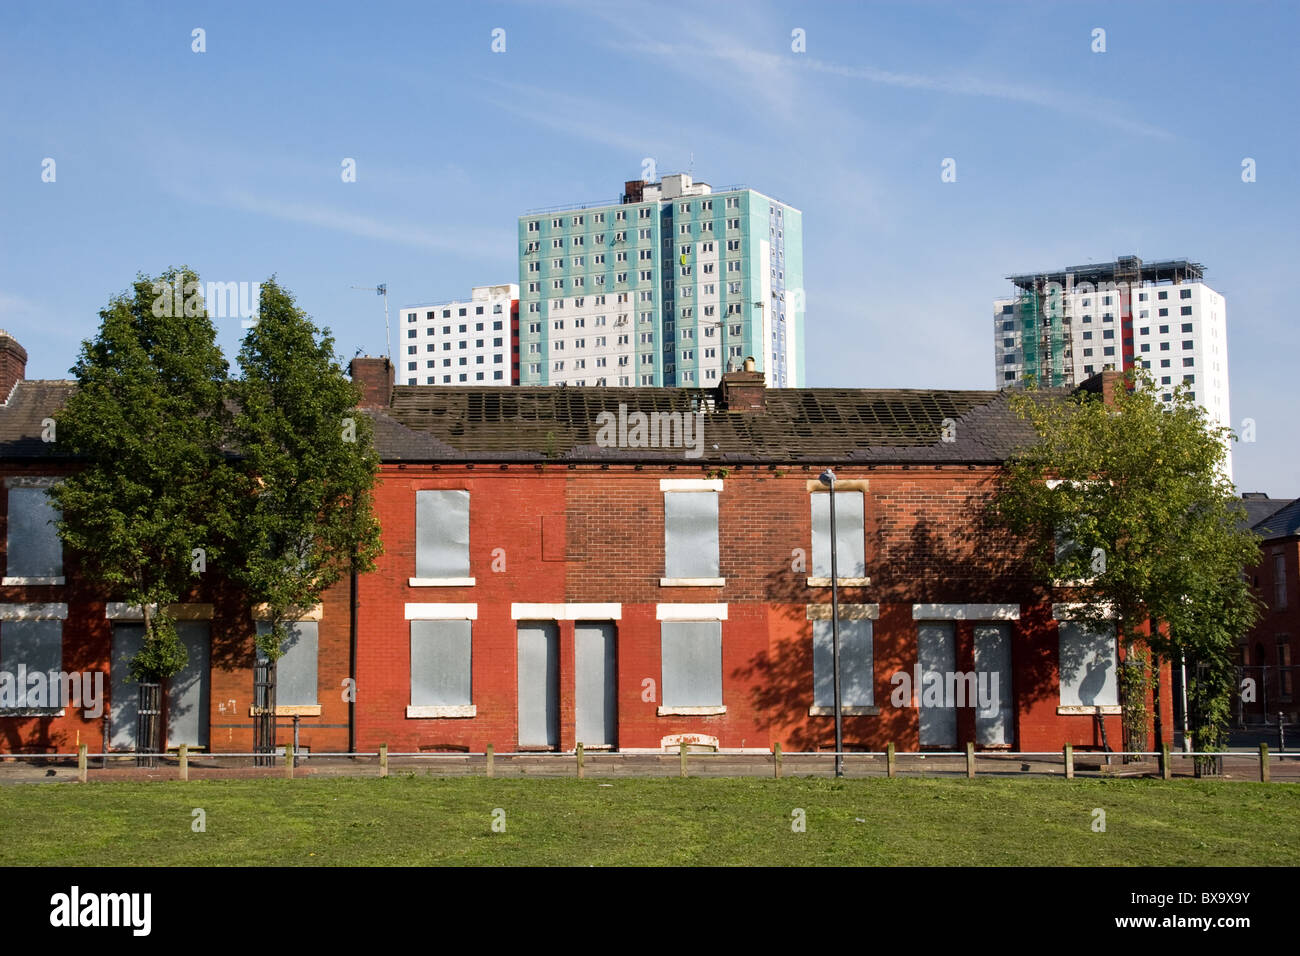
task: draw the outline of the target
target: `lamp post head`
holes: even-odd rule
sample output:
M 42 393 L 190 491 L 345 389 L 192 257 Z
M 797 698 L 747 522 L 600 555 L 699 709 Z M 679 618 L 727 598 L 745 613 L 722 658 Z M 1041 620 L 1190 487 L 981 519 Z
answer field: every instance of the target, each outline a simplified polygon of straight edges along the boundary
M 828 467 L 819 477 L 820 482 L 825 485 L 833 488 L 836 480 L 836 477 L 833 471 Z

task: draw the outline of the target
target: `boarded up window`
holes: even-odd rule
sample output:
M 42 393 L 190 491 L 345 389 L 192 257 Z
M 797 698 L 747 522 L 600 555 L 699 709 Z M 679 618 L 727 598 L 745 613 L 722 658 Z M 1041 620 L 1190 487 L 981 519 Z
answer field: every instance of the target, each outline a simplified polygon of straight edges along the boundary
M 411 705 L 416 706 L 441 705 L 471 705 L 471 622 L 467 620 L 438 620 L 434 621 L 412 621 L 410 639 L 411 679 Z
M 873 622 L 869 619 L 842 619 L 839 623 L 841 698 L 842 706 L 874 706 L 873 639 Z M 814 705 L 820 707 L 834 707 L 832 624 L 830 620 L 813 621 L 813 653 Z
M 715 578 L 719 575 L 718 517 L 718 493 L 711 491 L 698 492 L 668 492 L 664 493 L 665 507 L 665 578 Z
M 167 746 L 174 747 L 181 743 L 194 747 L 206 747 L 209 741 L 209 723 L 210 627 L 207 621 L 176 621 L 177 634 L 187 652 L 187 663 L 181 671 L 166 680 L 167 702 Z M 110 674 L 111 747 L 129 749 L 137 744 L 139 685 L 130 674 L 130 662 L 144 644 L 144 628 L 142 624 L 118 623 L 113 628 Z
M 308 706 L 318 704 L 317 693 L 318 623 L 313 621 L 302 621 L 287 624 L 288 635 L 282 646 L 284 652 L 277 662 L 276 673 L 276 706 Z M 270 622 L 257 622 L 258 635 L 269 633 Z M 265 659 L 259 651 L 259 660 Z
M 1007 624 L 981 624 L 974 627 L 974 659 L 979 689 L 978 709 L 976 713 L 976 742 L 983 746 L 1012 745 L 1014 736 L 1014 715 L 1011 704 L 1012 696 L 1012 659 L 1010 629 Z
M 1080 622 L 1062 621 L 1058 624 L 1059 638 L 1060 706 L 1094 706 L 1117 705 L 1117 649 L 1113 629 L 1107 628 L 1102 632 L 1090 631 Z
M 62 669 L 62 621 L 56 620 L 36 621 L 7 621 L 0 625 L 0 670 L 9 676 L 3 679 L 8 685 L 0 698 L 5 706 L 38 707 L 60 707 L 61 683 L 51 687 L 48 677 L 50 670 L 58 674 Z M 37 687 L 29 680 L 24 687 L 19 681 L 19 665 L 25 665 L 25 675 L 29 677 L 38 672 L 46 676 Z
M 838 577 L 844 578 L 860 578 L 866 576 L 864 533 L 864 497 L 861 491 L 835 492 Z M 813 559 L 811 577 L 831 578 L 830 515 L 830 493 L 811 493 Z
M 683 621 L 678 622 L 662 622 L 661 638 L 663 703 L 665 707 L 722 706 L 721 621 Z
M 1078 547 L 1077 542 L 1064 529 L 1057 529 L 1054 533 L 1054 563 L 1058 565 L 1063 564 L 1071 558 Z
M 416 578 L 469 577 L 469 492 L 461 490 L 416 491 Z
M 955 628 L 951 621 L 918 623 L 918 661 L 921 671 L 922 685 L 919 692 L 920 709 L 918 716 L 919 742 L 922 747 L 955 747 L 957 743 L 955 665 Z
M 56 524 L 60 519 L 60 513 L 48 496 L 46 489 L 16 487 L 8 491 L 7 577 L 63 577 L 62 544 L 58 538 Z
M 554 748 L 559 746 L 559 632 L 555 622 L 521 622 L 517 626 L 518 733 L 520 746 L 532 748 Z

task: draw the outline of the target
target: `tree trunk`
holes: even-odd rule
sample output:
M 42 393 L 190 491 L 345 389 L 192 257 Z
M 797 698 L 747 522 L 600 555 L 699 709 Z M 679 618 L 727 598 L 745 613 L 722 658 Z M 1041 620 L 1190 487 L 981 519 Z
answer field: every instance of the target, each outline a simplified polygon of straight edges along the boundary
M 1125 658 L 1121 671 L 1121 687 L 1123 738 L 1123 748 L 1126 753 L 1148 750 L 1149 716 L 1147 705 L 1147 692 L 1149 685 L 1146 654 L 1141 653 L 1137 641 L 1128 639 L 1125 646 Z M 1131 762 L 1134 758 L 1126 756 L 1124 762 Z

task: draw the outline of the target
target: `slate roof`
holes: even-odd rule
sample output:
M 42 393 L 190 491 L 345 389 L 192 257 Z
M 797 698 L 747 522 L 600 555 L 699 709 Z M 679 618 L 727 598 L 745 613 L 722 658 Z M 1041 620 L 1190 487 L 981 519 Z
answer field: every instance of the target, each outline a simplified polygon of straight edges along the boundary
M 4 404 L 0 405 L 0 457 L 26 459 L 66 458 L 70 456 L 60 448 L 59 443 L 42 441 L 43 420 L 61 409 L 75 386 L 75 382 L 62 380 L 23 380 L 18 382 Z
M 1292 500 L 1272 514 L 1254 525 L 1254 530 L 1265 540 L 1279 539 L 1300 534 L 1300 500 Z
M 1034 440 L 1031 428 L 1011 411 L 1006 392 L 891 389 L 767 389 L 765 412 L 726 411 L 715 404 L 715 390 L 658 388 L 397 386 L 389 408 L 363 410 L 374 422 L 375 442 L 383 460 L 407 462 L 681 462 L 684 458 L 702 463 L 846 463 L 991 464 L 1002 462 L 1018 447 Z M 23 380 L 0 410 L 0 457 L 20 459 L 62 457 L 58 445 L 41 442 L 41 421 L 61 408 L 76 383 Z M 703 455 L 687 457 L 685 448 L 602 447 L 598 441 L 602 411 L 617 419 L 621 403 L 625 413 L 702 412 Z M 943 441 L 944 419 L 953 421 L 953 441 Z
M 601 447 L 598 437 L 603 421 L 634 413 L 702 413 L 703 462 L 768 463 L 996 463 L 1033 438 L 1032 430 L 1009 409 L 1007 392 L 882 389 L 767 389 L 765 412 L 727 411 L 716 406 L 714 390 L 671 388 L 521 387 L 505 388 L 397 386 L 388 409 L 369 411 L 375 421 L 376 442 L 384 461 L 682 461 L 684 448 Z M 941 440 L 945 418 L 954 421 L 953 441 Z
M 1292 503 L 1294 499 L 1274 499 L 1263 497 L 1255 497 L 1243 496 L 1241 502 L 1245 509 L 1246 515 L 1244 526 L 1254 529 L 1258 524 Z

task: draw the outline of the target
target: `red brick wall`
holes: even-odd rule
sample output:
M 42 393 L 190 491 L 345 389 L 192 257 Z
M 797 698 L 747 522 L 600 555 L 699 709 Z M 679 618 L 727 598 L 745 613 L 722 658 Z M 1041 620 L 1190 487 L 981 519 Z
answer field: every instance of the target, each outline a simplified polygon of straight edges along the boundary
M 443 467 L 385 464 L 375 498 L 385 546 L 375 571 L 360 578 L 356 726 L 357 748 L 371 751 L 384 742 L 395 752 L 458 748 L 514 750 L 518 743 L 515 603 L 621 603 L 622 619 L 617 623 L 619 746 L 654 749 L 670 733 L 716 735 L 723 747 L 800 750 L 831 747 L 834 721 L 807 715 L 812 699 L 811 633 L 806 605 L 830 603 L 829 589 L 807 587 L 812 542 L 808 482 L 817 469 L 732 468 L 719 503 L 721 587 L 660 587 L 664 567 L 662 478 L 704 477 L 698 468 L 496 465 Z M 1011 627 L 1018 749 L 1055 751 L 1064 743 L 1095 745 L 1093 718 L 1058 715 L 1057 636 L 1048 595 L 1033 589 L 1020 558 L 1024 548 L 984 528 L 978 522 L 992 474 L 985 469 L 842 469 L 840 481 L 866 481 L 866 554 L 871 586 L 841 588 L 841 602 L 880 604 L 873 630 L 878 715 L 845 718 L 845 744 L 878 750 L 891 741 L 904 751 L 919 747 L 917 711 L 890 706 L 891 675 L 916 665 L 917 632 L 912 603 L 1016 603 L 1023 613 Z M 473 625 L 472 718 L 406 718 L 410 687 L 408 603 L 476 603 L 479 615 Z M 722 625 L 724 716 L 656 716 L 663 694 L 657 603 L 726 603 L 729 617 Z M 253 628 L 239 599 L 213 572 L 191 599 L 214 602 L 210 734 L 214 751 L 247 752 L 251 747 Z M 415 570 L 415 491 L 462 488 L 470 492 L 470 558 L 474 587 L 410 587 Z M 303 718 L 300 744 L 317 752 L 346 749 L 348 710 L 341 683 L 349 676 L 349 594 L 346 578 L 325 597 L 318 658 L 320 718 Z M 69 566 L 69 587 L 0 589 L 3 601 L 69 601 L 71 615 L 65 630 L 65 667 L 108 667 L 110 627 L 103 617 L 103 595 L 89 594 Z M 7 749 L 72 749 L 79 734 L 99 747 L 99 727 L 70 718 L 0 718 L 0 745 Z M 560 622 L 560 745 L 575 746 L 573 621 Z M 957 669 L 973 670 L 973 623 L 957 622 Z M 973 736 L 973 713 L 959 712 L 959 741 Z M 1121 744 L 1119 717 L 1106 718 L 1112 748 Z M 1163 705 L 1167 735 L 1172 729 L 1167 667 Z M 281 718 L 280 741 L 290 739 L 290 721 Z M 795 549 L 803 550 L 805 566 L 794 571 Z M 642 699 L 646 679 L 653 681 L 653 699 Z
M 531 466 L 502 469 L 487 466 L 434 470 L 427 466 L 385 466 L 376 493 L 376 511 L 384 530 L 384 552 L 375 571 L 360 578 L 359 658 L 357 672 L 357 745 L 371 751 L 384 742 L 395 752 L 466 747 L 479 753 L 491 742 L 501 751 L 513 750 L 517 741 L 517 683 L 515 622 L 510 617 L 512 602 L 563 603 L 565 562 L 542 560 L 542 518 L 564 515 L 565 470 L 552 467 L 541 476 Z M 410 627 L 403 614 L 407 603 L 477 603 L 478 619 L 472 623 L 472 697 L 479 715 L 474 718 L 406 718 L 410 697 Z M 470 491 L 470 575 L 477 581 L 473 587 L 409 587 L 409 579 L 415 575 L 415 491 L 461 489 Z M 562 667 L 561 682 L 572 681 L 572 670 Z M 494 559 L 504 559 L 504 571 L 493 571 Z
M 222 579 L 219 567 L 210 563 L 201 583 L 182 599 L 184 603 L 213 603 L 209 681 L 209 744 L 214 751 L 247 752 L 252 748 L 253 640 L 255 629 L 240 594 Z M 63 670 L 103 671 L 105 714 L 113 702 L 110 669 L 113 622 L 105 617 L 105 602 L 117 598 L 91 588 L 79 574 L 75 555 L 65 550 L 65 586 L 0 586 L 0 603 L 67 603 L 68 615 L 63 628 Z M 349 645 L 348 592 L 346 579 L 326 595 L 320 630 L 318 668 L 320 717 L 302 718 L 300 744 L 318 751 L 339 751 L 347 749 L 348 708 L 341 695 L 340 683 L 349 672 Z M 62 717 L 20 717 L 0 715 L 0 752 L 71 752 L 84 742 L 92 753 L 104 750 L 104 725 L 102 719 L 87 719 L 82 708 L 67 707 Z M 69 473 L 67 465 L 41 463 L 4 468 L 4 475 L 50 476 Z M 5 564 L 3 546 L 7 541 L 8 497 L 0 483 L 0 565 Z M 278 740 L 282 744 L 292 739 L 291 720 L 281 717 Z
M 721 587 L 660 587 L 664 566 L 663 496 L 658 479 L 703 477 L 702 470 L 619 466 L 480 466 L 476 468 L 389 465 L 376 500 L 387 547 L 377 571 L 363 579 L 358 741 L 367 750 L 385 741 L 394 751 L 494 745 L 500 753 L 517 747 L 515 623 L 509 603 L 621 603 L 623 616 L 617 625 L 619 746 L 656 749 L 667 734 L 698 733 L 718 737 L 723 747 L 809 749 L 833 744 L 832 719 L 807 716 L 812 696 L 810 603 L 830 603 L 829 589 L 807 587 L 808 571 L 791 569 L 796 548 L 811 562 L 810 470 L 733 469 L 726 478 L 719 508 Z M 991 476 L 985 469 L 843 469 L 839 480 L 867 480 L 865 535 L 870 586 L 841 588 L 842 603 L 880 603 L 874 634 L 877 715 L 845 718 L 845 743 L 879 750 L 891 740 L 904 750 L 918 747 L 916 711 L 890 707 L 891 675 L 916 664 L 917 641 L 911 603 L 1009 603 L 1023 606 L 1023 620 L 1012 627 L 1019 748 L 1056 750 L 1066 741 L 1090 745 L 1093 718 L 1058 715 L 1057 638 L 1048 596 L 1031 588 L 1019 545 L 979 524 Z M 473 687 L 477 718 L 406 719 L 410 691 L 409 626 L 402 616 L 405 602 L 475 603 Z M 727 603 L 728 619 L 722 623 L 724 716 L 656 716 L 663 695 L 657 603 Z M 470 491 L 471 588 L 410 588 L 406 580 L 414 574 L 415 490 L 457 487 Z M 560 622 L 560 739 L 563 750 L 574 747 L 573 622 Z M 973 670 L 973 623 L 958 623 L 958 669 Z M 558 562 L 552 534 L 561 521 L 566 527 L 567 562 Z M 974 735 L 973 712 L 959 714 L 959 739 Z M 505 548 L 507 571 L 491 572 L 492 548 Z M 1112 748 L 1120 743 L 1118 717 L 1107 719 Z M 654 700 L 642 700 L 646 680 L 653 681 Z
M 1261 602 L 1261 615 L 1246 639 L 1245 663 L 1254 667 L 1267 666 L 1270 674 L 1266 702 L 1260 685 L 1260 672 L 1256 669 L 1247 671 L 1257 682 L 1256 703 L 1244 705 L 1247 716 L 1259 720 L 1267 710 L 1269 718 L 1276 720 L 1276 714 L 1280 711 L 1287 715 L 1288 722 L 1300 720 L 1300 702 L 1296 699 L 1300 690 L 1300 595 L 1300 539 L 1290 538 L 1277 541 L 1261 542 L 1262 560 L 1259 566 L 1248 573 L 1247 577 Z M 1292 669 L 1291 695 L 1282 696 L 1275 669 L 1279 663 L 1278 638 L 1286 636 Z M 1286 607 L 1280 606 L 1276 599 L 1275 553 L 1283 556 L 1286 587 Z

